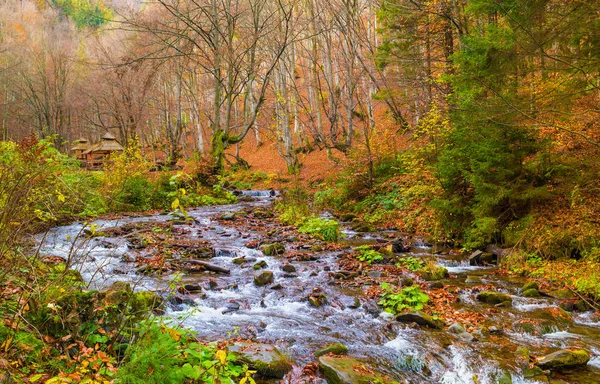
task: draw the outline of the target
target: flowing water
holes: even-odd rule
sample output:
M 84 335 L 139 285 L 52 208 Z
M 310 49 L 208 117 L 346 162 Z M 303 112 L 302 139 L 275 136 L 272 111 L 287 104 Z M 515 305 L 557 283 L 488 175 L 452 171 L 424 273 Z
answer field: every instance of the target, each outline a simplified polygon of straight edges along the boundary
M 394 318 L 378 309 L 375 302 L 364 297 L 365 285 L 343 286 L 335 283 L 329 272 L 340 269 L 337 263 L 344 250 L 332 252 L 313 252 L 311 261 L 291 261 L 296 268 L 295 274 L 284 273 L 280 267 L 289 261 L 281 256 L 265 256 L 261 251 L 244 246 L 250 241 L 259 240 L 276 224 L 268 224 L 264 230 L 252 230 L 247 227 L 230 225 L 216 219 L 221 214 L 251 209 L 263 209 L 272 203 L 271 191 L 244 193 L 253 197 L 253 201 L 226 206 L 198 208 L 188 212 L 195 221 L 191 224 L 175 225 L 182 230 L 172 234 L 186 240 L 204 240 L 210 242 L 215 251 L 211 263 L 231 269 L 231 274 L 192 273 L 184 276 L 182 283 L 198 283 L 205 288 L 203 295 L 191 296 L 193 301 L 169 306 L 166 315 L 195 330 L 202 339 L 214 340 L 238 336 L 276 345 L 300 367 L 315 360 L 313 352 L 332 342 L 344 342 L 352 356 L 362 359 L 398 380 L 413 383 L 478 384 L 495 382 L 502 369 L 510 372 L 514 383 L 536 383 L 523 377 L 514 354 L 517 345 L 525 345 L 534 354 L 544 354 L 561 348 L 582 347 L 591 352 L 592 358 L 586 367 L 559 375 L 563 383 L 600 383 L 600 319 L 588 312 L 574 316 L 575 325 L 564 328 L 548 329 L 541 335 L 514 331 L 512 325 L 521 320 L 541 320 L 547 318 L 547 309 L 558 305 L 553 299 L 526 299 L 517 295 L 523 280 L 500 275 L 492 269 L 469 266 L 468 262 L 454 260 L 444 255 L 435 256 L 439 264 L 448 268 L 452 278 L 443 281 L 446 286 L 455 286 L 461 301 L 452 305 L 455 311 L 472 311 L 484 314 L 488 318 L 487 325 L 507 330 L 503 334 L 471 342 L 463 342 L 446 332 L 413 327 L 396 322 Z M 40 239 L 42 255 L 60 256 L 73 262 L 91 288 L 100 289 L 118 281 L 128 281 L 137 290 L 165 291 L 174 275 L 157 277 L 137 275 L 126 237 L 94 237 L 90 239 L 83 236 L 84 223 L 75 223 L 69 226 L 57 227 Z M 464 283 L 467 275 L 480 277 L 483 284 L 491 284 L 499 290 L 513 295 L 513 307 L 493 310 L 475 300 L 474 284 Z M 238 266 L 231 261 L 239 257 L 268 263 L 266 269 L 274 272 L 274 283 L 280 284 L 280 289 L 254 286 L 252 261 Z M 167 214 L 94 221 L 96 231 L 135 222 L 163 223 L 172 218 Z M 347 230 L 348 242 L 373 242 L 389 233 L 376 233 L 363 235 Z M 309 305 L 307 298 L 316 288 L 327 296 L 329 304 L 318 308 Z M 431 257 L 431 249 L 422 243 L 409 254 L 414 257 Z M 356 298 L 360 299 L 360 307 L 356 308 Z M 294 382 L 291 377 L 282 382 Z

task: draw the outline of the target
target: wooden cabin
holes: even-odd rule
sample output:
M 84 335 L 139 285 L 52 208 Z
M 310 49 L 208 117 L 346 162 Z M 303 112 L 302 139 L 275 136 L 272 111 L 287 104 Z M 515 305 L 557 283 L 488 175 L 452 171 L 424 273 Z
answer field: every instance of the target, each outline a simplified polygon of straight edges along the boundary
M 86 158 L 84 154 L 89 148 L 89 142 L 87 139 L 83 138 L 78 138 L 80 139 L 75 140 L 74 145 L 71 149 L 71 153 L 76 159 L 80 161 L 82 166 L 86 166 Z
M 102 137 L 100 142 L 92 146 L 82 153 L 86 162 L 86 168 L 91 169 L 99 169 L 103 168 L 104 162 L 111 154 L 123 152 L 123 146 L 117 141 L 115 136 L 108 132 Z

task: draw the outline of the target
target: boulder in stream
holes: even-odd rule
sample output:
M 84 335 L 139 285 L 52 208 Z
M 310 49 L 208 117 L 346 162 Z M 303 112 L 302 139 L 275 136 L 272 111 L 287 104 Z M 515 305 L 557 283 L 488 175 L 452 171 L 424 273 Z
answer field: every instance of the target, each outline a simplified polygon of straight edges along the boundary
M 512 305 L 512 299 L 510 295 L 502 293 L 491 291 L 483 291 L 476 296 L 477 300 L 484 303 L 496 305 L 497 304 L 507 303 Z
M 430 328 L 437 329 L 443 329 L 444 323 L 441 319 L 436 319 L 420 311 L 414 311 L 410 312 L 404 313 L 396 317 L 396 321 L 407 323 L 413 323 Z
M 255 370 L 262 376 L 281 379 L 291 370 L 292 365 L 282 353 L 274 346 L 267 344 L 244 342 L 237 342 L 229 347 L 229 351 L 235 355 L 240 362 L 247 364 L 249 368 Z
M 288 263 L 281 266 L 281 270 L 288 273 L 295 273 L 296 271 L 296 267 L 293 265 Z
M 284 253 L 285 253 L 285 247 L 283 244 L 279 243 L 275 242 L 277 243 L 265 244 L 261 246 L 260 245 L 260 249 L 265 255 L 270 256 L 280 255 Z
M 268 266 L 265 260 L 261 260 L 253 265 L 253 269 L 256 270 L 263 269 L 261 268 L 266 268 Z
M 354 358 L 346 356 L 321 356 L 319 359 L 319 366 L 323 373 L 329 384 L 360 384 L 383 383 L 392 383 L 394 381 L 382 374 L 374 371 L 365 367 L 365 365 L 358 360 Z
M 545 356 L 540 357 L 535 364 L 540 368 L 554 370 L 566 369 L 586 365 L 590 359 L 590 356 L 588 352 L 582 349 L 573 350 L 565 349 L 564 350 L 560 350 Z
M 421 276 L 424 280 L 429 281 L 434 281 L 441 280 L 448 277 L 449 275 L 448 271 L 446 268 L 439 266 L 432 266 L 431 268 L 427 268 L 420 273 Z
M 344 344 L 340 343 L 333 343 L 326 346 L 326 347 L 315 352 L 315 356 L 319 357 L 328 354 L 343 355 L 347 354 L 348 350 L 348 349 Z
M 273 272 L 271 271 L 265 271 L 254 276 L 254 284 L 258 286 L 264 286 L 272 283 L 273 281 Z
M 312 293 L 308 298 L 309 304 L 315 307 L 320 307 L 326 304 L 327 302 L 327 298 L 325 294 L 321 293 Z

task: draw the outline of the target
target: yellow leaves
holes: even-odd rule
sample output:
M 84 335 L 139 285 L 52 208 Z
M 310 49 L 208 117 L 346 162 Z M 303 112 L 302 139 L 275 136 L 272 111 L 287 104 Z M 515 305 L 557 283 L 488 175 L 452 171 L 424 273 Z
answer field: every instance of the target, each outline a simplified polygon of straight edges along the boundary
M 0 346 L 2 348 L 3 348 L 5 353 L 9 350 L 11 343 L 12 345 L 13 337 L 10 337 L 4 341 Z
M 175 341 L 179 341 L 181 338 L 181 334 L 177 330 L 173 328 L 167 327 L 165 325 L 161 325 L 161 331 L 166 334 L 167 334 Z
M 224 350 L 219 350 L 216 352 L 216 356 L 219 360 L 222 366 L 226 364 L 227 356 L 227 352 Z
M 173 210 L 177 210 L 175 209 L 179 208 L 180 204 L 179 198 L 175 198 L 171 204 L 172 211 Z
M 34 383 L 40 380 L 43 376 L 42 374 L 37 374 L 29 378 L 29 382 Z

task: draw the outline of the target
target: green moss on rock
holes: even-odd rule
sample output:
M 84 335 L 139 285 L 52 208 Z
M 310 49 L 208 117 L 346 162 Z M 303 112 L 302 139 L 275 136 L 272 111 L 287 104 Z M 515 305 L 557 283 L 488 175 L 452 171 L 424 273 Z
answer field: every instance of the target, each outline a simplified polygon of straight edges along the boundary
M 348 350 L 348 349 L 344 344 L 340 343 L 333 343 L 328 345 L 324 348 L 315 352 L 315 356 L 319 357 L 331 353 L 337 355 L 343 355 L 347 354 Z
M 291 370 L 292 365 L 282 353 L 274 346 L 266 344 L 243 342 L 237 342 L 229 347 L 229 351 L 236 355 L 239 361 L 248 365 L 250 369 L 256 370 L 259 374 L 268 377 L 281 379 Z
M 476 296 L 477 300 L 488 304 L 494 304 L 492 305 L 504 303 L 506 302 L 512 304 L 512 299 L 510 295 L 492 291 L 483 291 Z

